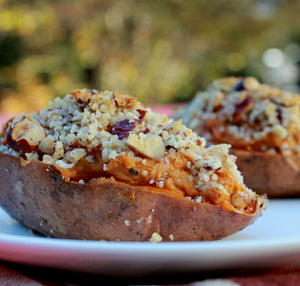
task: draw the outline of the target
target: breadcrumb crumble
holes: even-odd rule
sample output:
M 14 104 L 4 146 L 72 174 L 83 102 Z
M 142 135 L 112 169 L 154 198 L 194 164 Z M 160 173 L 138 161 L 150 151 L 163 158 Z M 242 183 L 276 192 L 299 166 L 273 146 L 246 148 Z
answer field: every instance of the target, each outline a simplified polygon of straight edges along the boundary
M 200 135 L 206 138 L 209 143 L 226 143 L 231 144 L 233 148 L 265 152 L 270 153 L 278 153 L 287 156 L 300 153 L 300 95 L 295 93 L 287 92 L 265 84 L 261 84 L 258 80 L 252 77 L 241 78 L 235 77 L 229 77 L 216 80 L 203 91 L 198 92 L 188 106 L 185 107 L 175 113 L 174 118 L 182 118 L 183 123 Z

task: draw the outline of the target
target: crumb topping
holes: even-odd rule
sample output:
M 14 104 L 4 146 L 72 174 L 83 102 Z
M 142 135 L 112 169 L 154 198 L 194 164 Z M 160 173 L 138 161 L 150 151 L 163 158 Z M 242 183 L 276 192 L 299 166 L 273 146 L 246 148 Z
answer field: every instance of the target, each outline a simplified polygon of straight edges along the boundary
M 253 212 L 264 199 L 259 197 L 244 185 L 242 177 L 235 163 L 236 158 L 229 154 L 230 145 L 222 144 L 205 148 L 205 139 L 196 135 L 193 131 L 182 124 L 181 120 L 177 121 L 153 112 L 150 108 L 146 108 L 134 98 L 114 92 L 82 89 L 74 91 L 64 97 L 54 99 L 44 111 L 32 114 L 22 114 L 5 123 L 2 130 L 0 151 L 21 157 L 27 160 L 38 160 L 50 165 L 54 165 L 61 170 L 64 179 L 84 183 L 96 177 L 110 177 L 134 185 L 144 186 L 148 188 L 156 188 L 195 200 L 197 202 L 209 201 L 218 204 L 222 204 L 233 210 Z
M 283 91 L 265 84 L 261 84 L 253 77 L 242 78 L 230 77 L 216 80 L 204 91 L 198 92 L 190 104 L 184 109 L 178 112 L 175 118 L 182 118 L 184 124 L 191 128 L 200 135 L 205 137 L 208 142 L 217 143 L 226 143 L 231 144 L 233 148 L 275 153 L 279 153 L 285 155 L 300 154 L 300 95 Z

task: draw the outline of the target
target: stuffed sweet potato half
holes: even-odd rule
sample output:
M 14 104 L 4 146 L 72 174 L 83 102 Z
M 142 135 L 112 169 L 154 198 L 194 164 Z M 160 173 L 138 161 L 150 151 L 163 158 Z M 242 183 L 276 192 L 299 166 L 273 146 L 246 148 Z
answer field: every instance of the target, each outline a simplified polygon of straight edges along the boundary
M 116 93 L 91 90 L 76 90 L 62 99 L 56 98 L 42 113 L 30 114 L 22 114 L 6 122 L 2 128 L 0 151 L 0 204 L 8 213 L 33 230 L 51 237 L 97 240 L 146 241 L 191 241 L 220 239 L 242 229 L 253 222 L 261 213 L 266 204 L 266 197 L 258 196 L 244 185 L 242 177 L 235 164 L 235 157 L 228 152 L 229 145 L 222 144 L 205 148 L 205 140 L 194 133 L 179 121 L 174 121 L 165 116 L 157 114 L 146 108 L 134 98 Z
M 208 142 L 215 144 L 226 143 L 232 145 L 231 152 L 237 156 L 237 165 L 245 180 L 245 184 L 259 194 L 267 193 L 269 197 L 290 196 L 300 196 L 300 95 L 287 92 L 259 83 L 254 77 L 240 78 L 231 77 L 214 81 L 204 92 L 199 92 L 190 104 L 173 117 L 178 118 L 183 118 L 183 123 L 194 130 L 198 135 L 205 137 Z

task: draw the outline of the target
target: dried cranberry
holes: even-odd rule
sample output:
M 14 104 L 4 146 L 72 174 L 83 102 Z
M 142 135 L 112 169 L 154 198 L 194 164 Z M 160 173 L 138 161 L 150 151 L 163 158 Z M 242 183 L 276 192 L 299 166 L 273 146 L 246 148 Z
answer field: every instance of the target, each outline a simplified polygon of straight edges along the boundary
M 137 111 L 138 111 L 140 115 L 140 119 L 143 119 L 144 118 L 146 113 L 148 112 L 146 111 L 141 109 L 137 109 Z
M 149 128 L 147 128 L 143 130 L 142 133 L 145 134 L 149 133 L 150 132 Z
M 243 101 L 237 104 L 235 104 L 235 108 L 232 117 L 233 115 L 233 120 L 235 121 L 239 120 L 240 116 L 245 112 L 246 112 L 249 107 L 254 103 L 254 100 L 252 96 L 248 95 L 247 95 Z
M 242 91 L 246 89 L 244 85 L 244 79 L 243 79 L 239 81 L 238 81 L 236 85 L 234 87 L 235 90 L 238 91 Z
M 141 124 L 141 120 L 136 120 L 138 119 L 132 120 L 126 119 L 116 123 L 113 127 L 110 134 L 117 135 L 120 140 L 122 140 L 128 137 L 131 130 L 133 130 L 137 124 Z

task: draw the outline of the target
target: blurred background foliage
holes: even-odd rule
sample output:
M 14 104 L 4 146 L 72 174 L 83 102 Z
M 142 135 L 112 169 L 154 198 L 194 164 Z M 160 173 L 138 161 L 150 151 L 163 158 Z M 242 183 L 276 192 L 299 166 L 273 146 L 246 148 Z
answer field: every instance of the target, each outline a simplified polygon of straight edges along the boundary
M 300 1 L 265 0 L 253 1 L 244 0 L 240 1 L 232 0 L 223 1 L 179 0 L 152 1 L 140 0 L 117 0 L 113 1 L 99 0 L 65 0 L 61 1 L 51 0 L 0 0 L 0 112 L 7 113 L 43 109 L 54 96 L 62 96 L 74 89 L 87 87 L 103 90 L 107 89 L 126 93 L 137 97 L 146 104 L 180 102 L 190 100 L 198 90 L 203 88 L 215 78 L 231 75 L 252 75 L 263 81 L 293 91 L 299 91 L 300 35 Z

